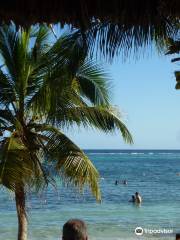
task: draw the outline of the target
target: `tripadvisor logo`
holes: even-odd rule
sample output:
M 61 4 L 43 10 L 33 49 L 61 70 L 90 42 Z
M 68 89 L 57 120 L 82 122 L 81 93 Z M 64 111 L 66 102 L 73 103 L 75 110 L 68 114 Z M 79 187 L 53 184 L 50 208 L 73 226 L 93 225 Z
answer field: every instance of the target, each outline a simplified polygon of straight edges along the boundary
M 160 229 L 152 229 L 144 228 L 144 229 L 141 227 L 137 227 L 135 230 L 135 234 L 138 236 L 140 236 L 144 234 L 173 234 L 173 229 L 164 229 L 166 228 Z
M 143 234 L 143 228 L 139 227 L 138 226 L 135 230 L 135 234 L 138 236 L 144 235 Z

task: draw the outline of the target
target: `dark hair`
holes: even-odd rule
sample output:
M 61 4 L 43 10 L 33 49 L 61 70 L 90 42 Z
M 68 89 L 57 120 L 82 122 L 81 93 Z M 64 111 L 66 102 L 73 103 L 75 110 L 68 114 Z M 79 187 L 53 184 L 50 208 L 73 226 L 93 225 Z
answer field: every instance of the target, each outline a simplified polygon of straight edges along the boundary
M 180 240 L 180 234 L 176 234 L 176 240 Z
M 86 240 L 87 238 L 87 228 L 85 222 L 81 220 L 77 219 L 72 219 L 68 220 L 64 225 L 63 228 L 63 240 Z

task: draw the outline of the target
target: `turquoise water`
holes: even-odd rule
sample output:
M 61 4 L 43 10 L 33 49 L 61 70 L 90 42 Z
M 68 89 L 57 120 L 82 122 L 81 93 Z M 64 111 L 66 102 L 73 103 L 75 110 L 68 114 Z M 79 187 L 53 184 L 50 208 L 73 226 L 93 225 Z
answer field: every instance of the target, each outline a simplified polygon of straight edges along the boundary
M 175 233 L 180 232 L 180 177 L 178 173 L 180 173 L 180 151 L 153 151 L 155 150 L 127 151 L 104 150 L 98 151 L 92 150 L 86 152 L 101 173 L 102 204 L 97 204 L 87 191 L 81 197 L 76 191 L 71 188 L 66 188 L 60 184 L 57 191 L 50 187 L 47 192 L 40 196 L 29 196 L 28 205 L 29 231 L 29 240 L 57 240 L 61 238 L 61 231 L 63 223 L 70 218 L 83 218 L 88 224 L 89 239 L 96 240 L 109 239 L 114 240 L 129 239 L 155 239 L 153 240 L 163 239 L 170 240 L 175 239 Z M 0 189 L 0 240 L 11 240 L 16 239 L 17 230 L 16 213 L 13 199 L 13 195 L 9 194 L 6 190 Z M 148 229 L 169 229 L 173 231 L 173 234 L 143 234 L 143 236 L 135 236 L 134 229 L 139 226 Z M 143 196 L 143 202 L 141 206 L 136 206 L 128 201 L 137 190 Z M 115 180 L 125 180 L 129 181 L 127 185 L 114 185 Z

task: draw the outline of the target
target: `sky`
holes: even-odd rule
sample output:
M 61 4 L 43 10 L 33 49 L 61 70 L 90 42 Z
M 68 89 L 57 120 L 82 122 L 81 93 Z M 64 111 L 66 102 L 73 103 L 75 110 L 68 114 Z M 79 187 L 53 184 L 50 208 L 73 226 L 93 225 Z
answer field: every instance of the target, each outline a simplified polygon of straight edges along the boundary
M 119 131 L 117 131 L 113 134 L 106 134 L 97 130 L 78 128 L 75 127 L 65 132 L 75 143 L 83 149 L 180 149 L 180 112 L 179 108 L 180 102 L 180 89 L 179 91 L 175 89 L 176 82 L 175 80 L 174 71 L 179 68 L 178 64 L 171 63 L 172 56 L 168 56 L 164 54 L 160 54 L 155 47 L 152 46 L 144 51 L 140 50 L 143 54 L 137 59 L 131 56 L 124 62 L 120 56 L 115 58 L 112 64 L 105 62 L 101 57 L 97 62 L 101 64 L 109 74 L 111 79 L 111 85 L 112 105 L 115 105 L 119 109 L 122 116 L 122 119 L 130 131 L 133 137 L 134 145 L 125 144 Z M 65 26 L 62 30 L 58 25 L 53 27 L 58 37 L 64 32 L 68 32 L 69 27 Z
M 175 90 L 175 83 L 174 70 L 178 69 L 178 65 L 170 62 L 172 57 L 158 54 L 156 49 L 152 49 L 150 53 L 145 54 L 136 60 L 132 57 L 125 62 L 123 62 L 121 58 L 116 58 L 112 64 L 105 63 L 101 62 L 109 73 L 111 77 L 112 104 L 118 107 L 122 115 L 123 120 L 133 136 L 134 144 L 130 145 L 124 143 L 121 135 L 118 131 L 114 134 L 105 134 L 97 130 L 77 129 L 75 128 L 67 132 L 67 135 L 77 144 L 84 149 L 180 149 L 180 112 L 179 108 L 180 100 L 180 91 Z

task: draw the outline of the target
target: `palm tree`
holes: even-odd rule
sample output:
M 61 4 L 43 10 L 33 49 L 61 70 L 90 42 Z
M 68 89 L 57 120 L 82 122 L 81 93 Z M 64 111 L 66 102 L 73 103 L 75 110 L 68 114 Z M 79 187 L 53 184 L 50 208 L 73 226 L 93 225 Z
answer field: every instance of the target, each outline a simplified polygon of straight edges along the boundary
M 171 55 L 176 54 L 180 54 L 180 41 L 179 39 L 175 40 L 171 38 L 169 38 L 168 40 L 167 38 L 166 44 L 166 48 L 167 46 L 168 50 L 166 54 L 170 54 Z M 176 82 L 177 82 L 175 87 L 178 91 L 180 88 L 180 71 L 178 70 L 176 70 L 175 73 Z M 180 61 L 180 57 L 179 56 L 174 58 L 170 61 L 173 62 L 178 62 Z M 178 26 L 179 28 L 179 25 Z
M 15 197 L 19 227 L 18 230 L 18 240 L 23 240 L 27 239 L 26 199 L 28 191 L 38 191 L 44 189 L 50 183 L 54 183 L 57 176 L 61 177 L 66 183 L 71 183 L 81 191 L 84 185 L 88 185 L 93 195 L 99 200 L 101 196 L 98 183 L 99 181 L 99 174 L 95 167 L 82 150 L 63 133 L 63 129 L 75 125 L 79 126 L 96 128 L 108 133 L 113 131 L 119 129 L 125 141 L 132 144 L 132 138 L 128 130 L 119 117 L 116 110 L 110 104 L 108 83 L 106 75 L 102 67 L 98 65 L 87 57 L 87 49 L 84 45 L 80 34 L 76 32 L 61 36 L 57 41 L 53 42 L 50 36 L 51 31 L 44 25 L 37 28 L 18 29 L 12 23 L 10 26 L 4 25 L 0 27 L 0 52 L 2 63 L 0 71 L 0 183 L 15 193 Z

